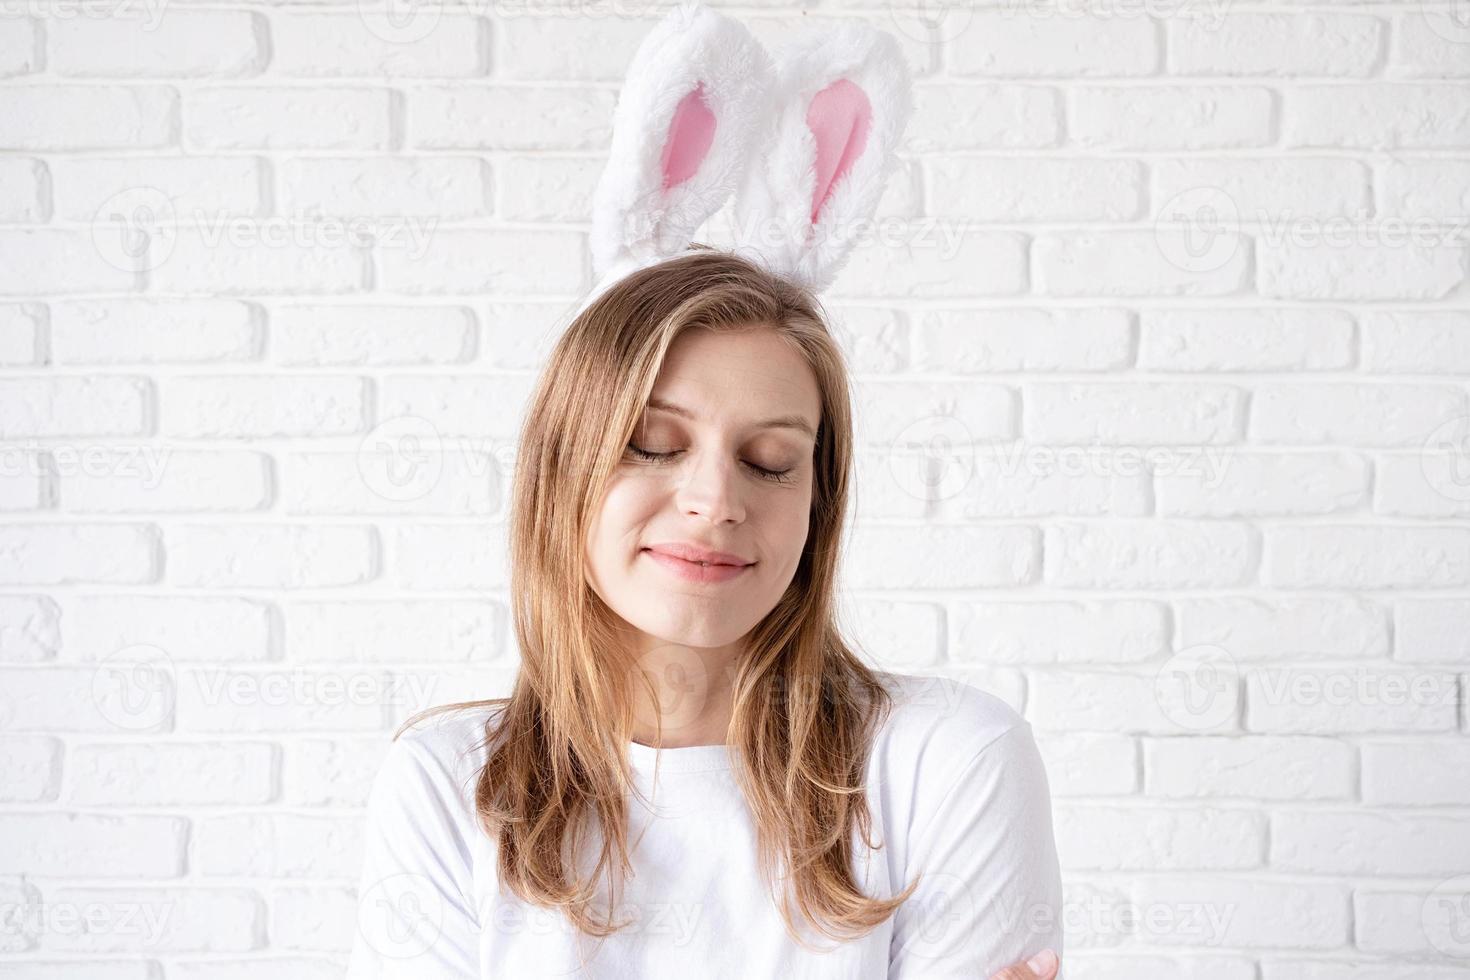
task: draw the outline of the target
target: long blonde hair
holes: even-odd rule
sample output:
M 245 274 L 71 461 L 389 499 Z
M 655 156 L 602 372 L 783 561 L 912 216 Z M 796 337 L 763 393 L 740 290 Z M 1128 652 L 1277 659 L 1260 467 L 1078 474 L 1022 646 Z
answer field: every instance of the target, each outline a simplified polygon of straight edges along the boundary
M 802 288 L 731 253 L 695 246 L 701 250 L 640 271 L 618 282 L 573 320 L 554 348 L 524 418 L 517 451 L 509 529 L 512 613 L 522 661 L 510 697 L 433 708 L 495 707 L 484 727 L 489 756 L 475 783 L 475 805 L 482 827 L 497 841 L 499 882 L 530 904 L 562 909 L 579 930 L 604 937 L 624 926 L 592 913 L 596 882 L 605 873 L 614 886 L 631 869 L 627 836 L 627 744 L 633 731 L 634 674 L 621 650 L 619 619 L 587 584 L 583 544 L 602 494 L 634 433 L 670 344 L 685 330 L 773 329 L 803 355 L 817 379 L 821 402 L 808 539 L 791 584 L 772 610 L 748 633 L 734 674 L 730 739 L 735 772 L 757 828 L 757 862 L 774 896 L 778 877 L 788 881 L 802 915 L 823 933 L 841 941 L 865 934 L 895 911 L 918 884 L 889 899 L 864 896 L 853 874 L 853 831 L 874 849 L 864 784 L 870 745 L 892 702 L 880 679 L 844 642 L 835 623 L 834 590 L 852 463 L 851 407 L 846 368 L 814 298 Z M 574 857 L 595 820 L 602 845 L 590 879 L 577 877 Z M 802 943 L 784 888 L 777 904 L 790 934 Z

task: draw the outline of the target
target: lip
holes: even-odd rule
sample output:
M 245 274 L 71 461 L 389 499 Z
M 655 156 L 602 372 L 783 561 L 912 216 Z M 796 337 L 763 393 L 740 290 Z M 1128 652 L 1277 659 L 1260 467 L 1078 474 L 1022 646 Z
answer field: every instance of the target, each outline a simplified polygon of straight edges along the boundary
M 682 544 L 662 544 L 643 549 L 642 553 L 673 573 L 688 581 L 707 583 L 727 582 L 739 577 L 755 564 L 733 555 Z M 703 565 L 699 564 L 700 559 L 708 563 Z

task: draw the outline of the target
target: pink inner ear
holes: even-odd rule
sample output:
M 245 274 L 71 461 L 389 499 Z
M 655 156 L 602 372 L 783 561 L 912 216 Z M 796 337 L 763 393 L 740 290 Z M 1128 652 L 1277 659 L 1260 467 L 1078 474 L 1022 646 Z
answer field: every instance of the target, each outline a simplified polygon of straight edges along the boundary
M 665 191 L 687 180 L 695 174 L 707 154 L 712 143 L 716 123 L 714 115 L 704 100 L 704 84 L 700 81 L 696 87 L 682 98 L 675 110 L 661 158 L 662 186 Z
M 813 224 L 841 178 L 846 175 L 861 154 L 866 144 L 872 116 L 870 101 L 860 87 L 846 79 L 839 79 L 820 91 L 813 99 L 807 113 L 806 122 L 816 141 L 815 182 L 811 220 Z

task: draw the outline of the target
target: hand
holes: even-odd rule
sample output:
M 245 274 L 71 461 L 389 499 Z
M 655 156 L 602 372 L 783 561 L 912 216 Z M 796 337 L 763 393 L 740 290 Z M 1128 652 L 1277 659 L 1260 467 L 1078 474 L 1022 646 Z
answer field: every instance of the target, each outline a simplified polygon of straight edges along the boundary
M 988 980 L 1055 980 L 1060 966 L 1059 961 L 1054 951 L 1047 949 L 1026 961 L 1009 966 L 993 976 Z

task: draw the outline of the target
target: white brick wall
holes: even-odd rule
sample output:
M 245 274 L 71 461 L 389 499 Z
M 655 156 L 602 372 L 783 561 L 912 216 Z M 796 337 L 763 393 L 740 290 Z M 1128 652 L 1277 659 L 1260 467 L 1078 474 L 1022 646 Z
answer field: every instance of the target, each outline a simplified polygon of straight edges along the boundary
M 874 0 L 735 8 L 765 42 L 802 20 L 863 16 L 895 34 L 916 71 L 918 109 L 877 232 L 827 297 L 857 378 L 858 515 L 842 583 L 852 635 L 884 665 L 971 679 L 1025 711 L 1047 756 L 1068 893 L 1068 975 L 1075 980 L 1455 980 L 1470 971 L 1470 284 L 1470 28 L 1464 0 L 1207 3 L 1184 0 L 1006 0 L 899 8 Z M 123 2 L 86 14 L 68 0 L 13 0 L 0 15 L 0 980 L 211 980 L 339 977 L 353 928 L 361 808 L 390 730 L 419 705 L 504 692 L 512 671 L 503 532 L 515 427 L 553 331 L 589 278 L 584 237 L 621 72 L 658 10 L 643 4 L 386 5 Z M 725 242 L 727 213 L 703 237 Z

